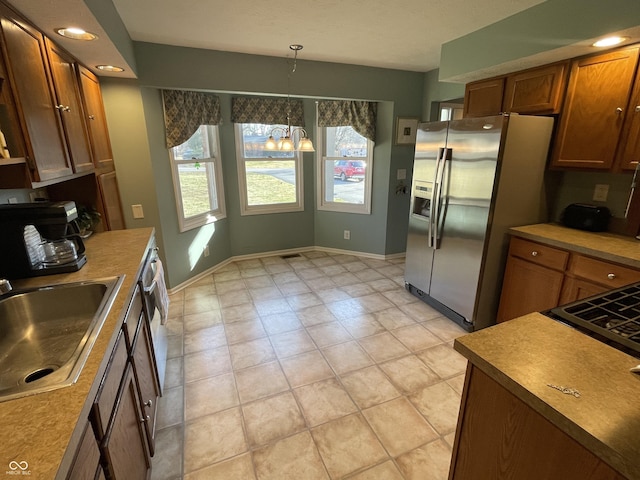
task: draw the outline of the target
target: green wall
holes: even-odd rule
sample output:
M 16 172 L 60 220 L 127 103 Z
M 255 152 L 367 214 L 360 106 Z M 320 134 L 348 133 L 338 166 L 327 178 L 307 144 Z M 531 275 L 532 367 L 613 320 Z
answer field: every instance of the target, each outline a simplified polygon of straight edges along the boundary
M 233 125 L 230 119 L 231 99 L 234 94 L 285 95 L 290 67 L 287 59 L 142 43 L 133 43 L 139 80 L 102 79 L 105 103 L 127 227 L 154 226 L 163 250 L 169 285 L 174 287 L 233 256 L 315 246 L 381 255 L 403 253 L 405 248 L 409 194 L 395 195 L 397 169 L 406 169 L 409 184 L 413 155 L 413 147 L 392 145 L 396 116 L 421 117 L 424 74 L 412 72 L 299 60 L 295 74 L 291 78 L 291 95 L 303 98 L 305 106 L 305 121 L 314 142 L 315 100 L 326 98 L 362 99 L 379 102 L 374 165 L 372 207 L 371 215 L 345 214 L 315 210 L 317 161 L 314 154 L 305 153 L 303 170 L 305 207 L 303 212 L 241 216 L 240 211 Z M 221 149 L 227 218 L 210 226 L 179 233 L 168 153 L 165 145 L 160 88 L 194 89 L 216 92 L 220 96 L 223 122 L 220 127 Z M 141 203 L 147 215 L 142 221 L 132 219 L 130 204 Z M 208 242 L 211 254 L 207 257 L 202 256 L 202 248 Z M 351 241 L 344 241 L 342 233 L 346 229 L 351 230 Z

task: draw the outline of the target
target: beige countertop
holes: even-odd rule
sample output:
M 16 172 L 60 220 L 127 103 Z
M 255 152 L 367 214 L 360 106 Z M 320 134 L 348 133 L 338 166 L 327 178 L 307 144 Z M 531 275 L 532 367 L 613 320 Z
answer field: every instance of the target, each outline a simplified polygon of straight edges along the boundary
M 123 283 L 76 383 L 53 391 L 29 396 L 0 403 L 0 474 L 7 472 L 8 478 L 12 472 L 9 467 L 10 462 L 27 462 L 31 479 L 54 479 L 61 465 L 66 469 L 71 461 L 73 452 L 67 453 L 67 446 L 77 444 L 88 415 L 91 402 L 96 393 L 99 381 L 105 369 L 107 360 L 124 317 L 126 307 L 129 303 L 153 234 L 153 228 L 131 229 L 96 234 L 85 241 L 87 262 L 78 272 L 12 281 L 14 288 L 80 281 L 104 277 L 125 275 Z
M 640 375 L 631 373 L 629 369 L 637 365 L 640 361 L 538 313 L 534 313 L 460 337 L 454 341 L 454 347 L 474 365 L 605 462 L 630 479 L 640 480 Z M 547 384 L 576 389 L 580 394 L 580 398 L 560 392 Z
M 632 237 L 623 236 L 606 232 L 590 232 L 569 228 L 555 224 L 537 224 L 510 228 L 508 232 L 512 235 L 580 253 L 640 269 L 640 241 Z

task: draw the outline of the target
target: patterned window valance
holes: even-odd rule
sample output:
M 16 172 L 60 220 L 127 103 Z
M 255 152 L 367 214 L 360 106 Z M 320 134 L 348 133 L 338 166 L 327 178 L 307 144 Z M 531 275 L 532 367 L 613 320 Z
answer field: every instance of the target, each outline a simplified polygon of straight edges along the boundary
M 280 124 L 287 125 L 287 112 L 290 107 L 290 125 L 295 126 L 304 127 L 304 114 L 303 103 L 301 99 L 271 98 L 249 97 L 232 97 L 232 111 L 231 118 L 232 122 L 238 123 Z
M 377 103 L 364 101 L 332 101 L 318 101 L 318 126 L 323 127 L 351 126 L 360 134 L 374 142 L 376 135 L 376 125 Z
M 180 145 L 189 139 L 201 125 L 217 125 L 221 123 L 221 118 L 219 97 L 210 93 L 180 90 L 162 90 L 166 135 L 167 149 Z

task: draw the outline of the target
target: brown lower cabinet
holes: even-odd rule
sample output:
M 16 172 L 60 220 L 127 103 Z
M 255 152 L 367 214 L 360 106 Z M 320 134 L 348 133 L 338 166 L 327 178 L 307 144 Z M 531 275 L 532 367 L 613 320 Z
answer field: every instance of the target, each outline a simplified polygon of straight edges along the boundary
M 621 287 L 640 280 L 640 271 L 629 267 L 590 257 L 579 253 L 550 246 L 517 237 L 511 237 L 510 244 L 497 318 L 498 323 L 506 321 L 533 312 L 541 312 L 560 305 L 567 304 L 606 291 Z
M 476 367 L 470 364 L 467 371 L 449 476 L 449 480 L 474 480 L 479 478 L 531 480 L 550 479 L 577 480 L 624 480 L 625 478 L 517 397 Z

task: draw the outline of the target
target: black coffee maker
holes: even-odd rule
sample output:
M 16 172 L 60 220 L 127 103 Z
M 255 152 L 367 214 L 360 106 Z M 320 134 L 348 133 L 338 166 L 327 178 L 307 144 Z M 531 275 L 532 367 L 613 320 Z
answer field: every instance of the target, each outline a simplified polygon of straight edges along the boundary
M 74 221 L 78 217 L 76 205 L 72 200 L 62 202 L 46 202 L 0 205 L 0 277 L 10 279 L 73 272 L 78 270 L 86 263 L 85 248 Z

